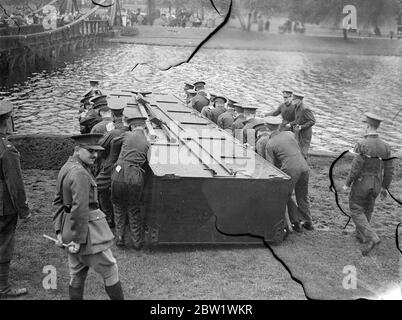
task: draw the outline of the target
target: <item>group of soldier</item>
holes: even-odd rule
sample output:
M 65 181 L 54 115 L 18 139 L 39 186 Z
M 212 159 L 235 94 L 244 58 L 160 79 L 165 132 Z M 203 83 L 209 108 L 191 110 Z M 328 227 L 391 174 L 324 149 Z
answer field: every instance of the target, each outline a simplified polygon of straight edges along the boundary
M 80 118 L 81 134 L 72 136 L 75 145 L 73 154 L 60 170 L 56 184 L 55 212 L 53 218 L 56 236 L 55 243 L 67 250 L 70 274 L 69 293 L 70 299 L 83 299 L 84 285 L 90 267 L 103 277 L 106 292 L 111 299 L 124 299 L 116 261 L 111 250 L 115 238 L 117 246 L 125 246 L 125 228 L 127 223 L 134 249 L 140 249 L 143 239 L 144 225 L 140 207 L 140 200 L 144 189 L 145 167 L 149 159 L 151 145 L 147 135 L 145 119 L 138 109 L 124 105 L 117 99 L 103 95 L 97 81 L 91 81 L 91 87 L 81 101 Z M 193 84 L 185 84 L 186 103 L 222 128 L 234 134 L 240 132 L 239 139 L 249 138 L 249 129 L 256 141 L 254 148 L 257 153 L 290 176 L 292 188 L 296 196 L 296 203 L 290 194 L 287 202 L 288 224 L 287 231 L 314 230 L 308 195 L 309 171 L 307 157 L 315 119 L 312 111 L 303 105 L 303 95 L 287 90 L 283 91 L 284 102 L 275 111 L 263 114 L 265 118 L 256 118 L 256 107 L 241 106 L 235 101 L 219 95 L 206 94 L 204 81 L 200 81 Z M 342 190 L 349 191 L 349 205 L 352 218 L 356 226 L 356 238 L 364 244 L 362 252 L 366 256 L 381 241 L 370 224 L 375 202 L 380 193 L 384 198 L 393 178 L 393 166 L 390 148 L 379 136 L 377 131 L 383 118 L 368 112 L 364 121 L 366 125 L 364 139 L 356 145 L 352 168 Z M 2 191 L 0 210 L 0 298 L 14 297 L 28 293 L 25 288 L 13 288 L 9 283 L 10 263 L 14 248 L 14 236 L 18 218 L 28 221 L 31 215 L 26 198 L 20 165 L 20 155 L 7 138 L 13 106 L 9 101 L 3 99 L 0 103 L 0 186 Z

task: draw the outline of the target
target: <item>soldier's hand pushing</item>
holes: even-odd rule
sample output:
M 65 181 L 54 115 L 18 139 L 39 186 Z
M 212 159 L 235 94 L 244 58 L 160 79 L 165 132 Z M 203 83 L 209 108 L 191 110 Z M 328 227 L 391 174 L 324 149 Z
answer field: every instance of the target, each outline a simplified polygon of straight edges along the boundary
M 56 244 L 55 242 L 56 246 L 63 248 L 64 247 L 63 244 L 62 237 L 61 233 L 58 233 L 57 236 L 57 241 Z
M 76 243 L 72 241 L 68 244 L 68 248 L 69 252 L 75 254 L 73 253 L 78 253 L 80 249 L 80 244 Z

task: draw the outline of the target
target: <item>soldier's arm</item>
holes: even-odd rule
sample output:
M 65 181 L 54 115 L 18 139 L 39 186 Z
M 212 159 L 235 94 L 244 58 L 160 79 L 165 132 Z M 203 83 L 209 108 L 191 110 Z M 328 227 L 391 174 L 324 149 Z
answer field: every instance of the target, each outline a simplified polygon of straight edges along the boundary
M 277 116 L 281 114 L 281 105 L 274 111 L 270 112 L 264 115 L 267 116 Z
M 8 189 L 13 205 L 17 212 L 19 217 L 23 219 L 29 215 L 29 208 L 27 202 L 25 190 L 22 177 L 22 173 L 20 165 L 20 157 L 18 151 L 13 147 L 7 147 L 3 155 L 2 163 L 5 180 Z
M 316 121 L 314 114 L 309 108 L 306 108 L 304 111 L 304 118 L 305 120 L 303 124 L 300 124 L 301 130 L 307 129 L 315 125 Z
M 90 193 L 91 185 L 88 175 L 84 173 L 80 170 L 76 170 L 70 173 L 71 182 L 70 185 L 72 194 L 71 219 L 72 222 L 71 227 L 72 237 L 72 241 L 79 244 L 86 243 L 87 234 L 88 226 L 88 220 L 87 216 L 89 211 L 89 197 Z
M 110 146 L 110 153 L 111 157 L 110 159 L 111 163 L 115 163 L 118 159 L 123 142 L 123 136 L 122 136 L 112 139 Z
M 362 152 L 360 144 L 358 143 L 353 151 L 359 154 L 354 156 L 352 163 L 351 169 L 345 184 L 346 186 L 350 187 L 355 180 L 359 177 L 365 161 L 364 156 L 360 155 Z
M 394 173 L 394 167 L 393 160 L 389 160 L 387 161 L 383 161 L 384 163 L 384 173 L 382 187 L 385 188 L 389 188 L 390 184 L 391 184 Z M 388 159 L 391 158 L 391 152 L 389 147 L 388 146 L 387 157 Z
M 264 143 L 262 143 L 263 138 L 260 138 L 257 142 L 256 147 L 256 151 L 261 157 L 265 158 L 265 147 Z

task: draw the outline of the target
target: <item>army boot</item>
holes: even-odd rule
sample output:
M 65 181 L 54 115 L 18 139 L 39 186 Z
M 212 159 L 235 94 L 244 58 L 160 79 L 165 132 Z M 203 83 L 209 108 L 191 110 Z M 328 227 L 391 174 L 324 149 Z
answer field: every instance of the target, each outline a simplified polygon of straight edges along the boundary
M 7 263 L 0 263 L 0 299 L 13 298 L 23 295 L 27 294 L 28 292 L 26 288 L 12 288 L 9 284 L 9 276 L 10 262 L 5 262 Z
M 121 283 L 119 280 L 117 283 L 111 286 L 105 286 L 105 290 L 111 300 L 124 300 L 124 296 L 122 288 Z
M 69 294 L 70 300 L 83 300 L 84 288 L 84 286 L 76 287 L 72 287 L 74 286 L 69 285 Z

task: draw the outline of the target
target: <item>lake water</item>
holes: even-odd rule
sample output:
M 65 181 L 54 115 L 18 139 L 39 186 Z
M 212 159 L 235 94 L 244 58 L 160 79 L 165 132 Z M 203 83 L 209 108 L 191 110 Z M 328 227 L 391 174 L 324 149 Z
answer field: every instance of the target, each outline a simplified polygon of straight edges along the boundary
M 101 79 L 101 89 L 109 90 L 125 88 L 132 88 L 157 92 L 182 94 L 183 81 L 203 80 L 207 82 L 207 91 L 235 99 L 243 105 L 257 106 L 262 110 L 273 110 L 282 100 L 281 91 L 288 88 L 305 93 L 305 104 L 314 111 L 317 121 L 314 130 L 312 145 L 313 150 L 341 151 L 354 145 L 363 135 L 362 116 L 365 111 L 376 111 L 387 119 L 381 128 L 382 135 L 391 145 L 395 151 L 400 150 L 402 113 L 393 121 L 394 116 L 402 106 L 401 99 L 402 67 L 402 57 L 382 56 L 367 56 L 265 51 L 204 49 L 198 52 L 190 63 L 162 72 L 154 66 L 166 66 L 171 62 L 186 58 L 192 53 L 192 48 L 136 45 L 132 44 L 108 44 L 82 52 L 65 62 L 60 67 L 31 75 L 26 81 L 15 84 L 11 87 L 0 87 L 1 95 L 12 99 L 18 108 L 15 114 L 17 134 L 38 133 L 69 134 L 79 133 L 77 113 L 81 96 L 88 88 L 89 79 Z M 136 62 L 150 62 L 152 66 L 142 65 L 131 71 Z

